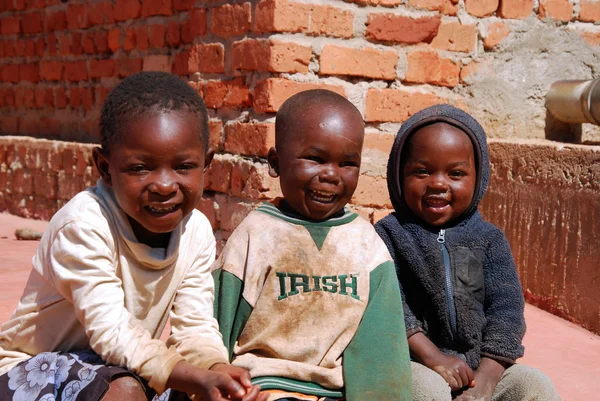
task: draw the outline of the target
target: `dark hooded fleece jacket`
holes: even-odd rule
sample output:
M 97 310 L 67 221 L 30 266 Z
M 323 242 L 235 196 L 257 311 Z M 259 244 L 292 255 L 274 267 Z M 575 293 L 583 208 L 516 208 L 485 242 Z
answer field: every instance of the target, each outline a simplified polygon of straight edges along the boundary
M 402 125 L 394 143 L 388 163 L 388 188 L 395 212 L 374 225 L 376 230 L 386 244 L 395 262 L 402 295 L 407 336 L 422 332 L 444 353 L 464 358 L 472 369 L 478 368 L 482 355 L 510 364 L 523 355 L 524 349 L 521 342 L 525 332 L 524 311 L 524 300 L 512 253 L 503 231 L 482 219 L 478 206 L 488 186 L 490 172 L 486 136 L 482 127 L 468 114 L 450 105 L 437 105 L 418 112 Z M 443 227 L 429 226 L 410 211 L 403 200 L 400 171 L 402 150 L 407 138 L 419 129 L 437 122 L 444 122 L 459 128 L 469 136 L 473 144 L 477 171 L 477 182 L 471 205 L 461 216 Z M 449 263 L 444 264 L 443 245 L 448 251 Z M 444 232 L 444 245 L 438 241 L 442 228 Z

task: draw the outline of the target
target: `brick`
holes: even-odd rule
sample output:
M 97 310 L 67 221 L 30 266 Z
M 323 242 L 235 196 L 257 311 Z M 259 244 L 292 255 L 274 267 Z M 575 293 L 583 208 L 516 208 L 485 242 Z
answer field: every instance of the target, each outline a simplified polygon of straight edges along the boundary
M 224 151 L 231 153 L 252 156 L 266 157 L 269 150 L 275 143 L 275 128 L 274 124 L 268 123 L 244 123 L 236 122 L 225 125 L 225 136 Z
M 165 47 L 166 43 L 166 37 L 167 27 L 163 24 L 156 24 L 149 27 L 149 46 L 152 48 L 160 48 Z
M 352 2 L 361 5 L 365 6 L 368 5 L 375 6 L 394 7 L 402 3 L 404 1 L 400 0 L 349 0 L 349 2 Z
M 192 43 L 196 37 L 202 36 L 206 34 L 207 30 L 207 15 L 205 9 L 193 9 L 189 14 L 189 18 L 185 21 L 182 27 L 181 34 L 181 38 L 184 43 Z
M 35 92 L 33 88 L 25 88 L 23 94 L 24 92 L 23 99 L 23 104 L 26 108 L 31 109 L 35 107 Z
M 565 22 L 567 22 L 571 20 L 573 16 L 573 4 L 568 0 L 540 0 L 538 13 L 540 18 L 548 18 Z
M 143 71 L 161 71 L 171 73 L 171 63 L 169 55 L 151 55 L 143 57 Z
M 416 8 L 425 9 L 433 11 L 438 11 L 443 14 L 450 15 L 456 15 L 458 10 L 458 1 L 448 0 L 409 0 L 409 3 Z
M 167 27 L 166 40 L 170 47 L 178 47 L 181 42 L 181 27 L 179 23 L 175 21 L 170 21 Z
M 94 42 L 94 38 L 92 33 L 87 33 L 83 35 L 82 43 L 83 51 L 87 54 L 93 54 L 96 52 L 96 48 Z
M 492 22 L 487 28 L 487 34 L 486 38 L 484 38 L 483 42 L 485 50 L 490 50 L 502 42 L 509 34 L 510 30 L 506 24 L 502 22 Z
M 108 36 L 108 47 L 113 53 L 117 51 L 121 48 L 121 39 L 122 33 L 121 29 L 117 28 L 114 28 L 109 31 Z
M 224 107 L 229 108 L 243 108 L 251 106 L 252 102 L 248 87 L 244 83 L 244 78 L 237 78 L 229 81 L 208 81 L 205 86 L 205 92 L 204 99 L 207 107 L 212 108 L 220 108 Z
M 91 25 L 98 25 L 111 24 L 115 22 L 113 10 L 113 6 L 112 2 L 105 1 L 103 2 L 89 4 L 88 14 L 88 18 Z
M 69 4 L 66 12 L 68 25 L 69 30 L 73 30 L 80 29 L 89 27 L 89 22 L 87 14 L 87 5 L 83 4 Z
M 431 43 L 432 46 L 437 49 L 460 52 L 470 52 L 475 51 L 477 40 L 477 27 L 474 25 L 463 25 L 458 22 L 441 23 L 438 34 Z
M 71 52 L 75 55 L 79 55 L 83 54 L 83 47 L 82 43 L 83 35 L 80 33 L 76 32 L 71 34 L 70 43 Z
M 95 98 L 99 105 L 103 104 L 106 97 L 110 92 L 112 88 L 110 88 L 102 86 L 99 86 L 95 88 Z
M 35 43 L 36 51 L 36 55 L 39 57 L 43 57 L 45 52 L 46 47 L 46 43 L 45 42 L 44 37 L 41 37 L 37 39 Z
M 149 41 L 148 30 L 147 25 L 140 25 L 135 28 L 135 38 L 136 48 L 141 51 L 144 50 L 148 49 L 149 45 Z
M 223 130 L 223 122 L 219 119 L 210 119 L 209 122 L 209 148 L 216 152 L 220 152 L 222 149 L 221 142 L 221 138 Z
M 253 96 L 253 105 L 254 111 L 259 113 L 276 112 L 284 101 L 293 95 L 302 91 L 314 89 L 325 89 L 333 91 L 345 97 L 346 93 L 342 86 L 331 85 L 320 83 L 297 82 L 280 78 L 268 78 L 258 83 L 254 89 Z
M 532 13 L 534 4 L 534 0 L 502 0 L 498 9 L 497 14 L 499 16 L 506 19 L 526 19 Z
M 2 80 L 5 82 L 11 82 L 15 83 L 19 82 L 19 65 L 17 64 L 5 64 L 2 69 Z
M 116 75 L 117 66 L 115 60 L 111 59 L 104 59 L 100 60 L 96 59 L 91 59 L 90 61 L 89 72 L 90 78 L 94 78 L 111 77 Z
M 217 73 L 224 73 L 225 69 L 225 53 L 224 46 L 220 43 L 211 43 L 209 44 L 199 44 L 194 46 L 190 49 L 188 65 L 189 65 L 192 72 Z
M 4 134 L 12 135 L 16 135 L 19 131 L 19 119 L 15 116 L 0 115 L 0 132 Z
M 366 36 L 368 40 L 398 43 L 407 43 L 411 44 L 423 42 L 430 43 L 437 34 L 441 23 L 441 16 L 413 18 L 391 14 L 369 14 L 367 24 Z
M 136 73 L 142 71 L 142 67 L 143 59 L 141 58 L 120 58 L 117 64 L 119 73 L 119 76 L 123 78 Z
M 42 79 L 46 81 L 59 81 L 62 79 L 63 69 L 63 63 L 59 61 L 51 60 L 42 60 L 40 63 L 40 75 Z
M 61 31 L 67 29 L 67 17 L 65 11 L 58 11 L 54 12 L 48 12 L 46 18 L 46 29 L 51 32 L 56 31 Z
M 25 55 L 25 47 L 26 41 L 23 39 L 17 39 L 15 46 L 15 51 L 17 56 L 22 57 L 26 56 Z
M 33 40 L 27 40 L 25 44 L 25 56 L 28 57 L 34 57 L 36 54 L 36 42 Z
M 329 6 L 314 5 L 311 11 L 310 25 L 306 33 L 317 36 L 329 36 L 345 38 L 349 38 L 353 36 L 354 26 L 354 15 L 351 11 Z
M 172 5 L 172 0 L 143 0 L 142 3 L 142 16 L 145 17 L 156 15 L 162 15 L 169 16 L 173 14 Z
M 426 49 L 412 51 L 407 58 L 407 69 L 405 79 L 406 82 L 415 83 L 427 83 L 442 86 L 453 87 L 457 85 L 460 71 L 460 64 L 455 63 L 449 59 L 442 59 L 435 50 L 430 50 Z
M 268 166 L 264 163 L 254 162 L 244 159 L 239 158 L 233 162 L 231 174 L 231 182 L 230 195 L 241 197 L 248 199 L 258 200 L 271 199 L 280 194 L 279 179 L 270 177 L 268 173 Z
M 432 93 L 412 92 L 394 89 L 371 89 L 367 91 L 365 106 L 365 120 L 368 122 L 404 122 L 413 114 L 423 109 L 439 103 L 444 103 L 444 100 Z
M 194 5 L 196 1 L 194 0 L 173 0 L 173 8 L 177 11 L 187 11 L 191 10 Z
M 106 31 L 96 31 L 94 34 L 94 43 L 95 49 L 97 53 L 105 53 L 109 51 L 108 38 L 108 32 Z
M 45 104 L 45 98 L 46 88 L 36 87 L 35 90 L 35 107 L 38 109 L 43 109 Z M 2 97 L 3 95 L 1 88 L 0 91 L 0 107 L 4 106 L 3 105 Z
M 114 7 L 114 17 L 116 21 L 125 21 L 131 19 L 136 19 L 140 17 L 141 13 L 141 8 L 139 0 L 116 0 Z
M 493 60 L 487 59 L 476 62 L 472 62 L 467 65 L 463 66 L 460 75 L 460 79 L 462 83 L 466 85 L 470 85 L 476 82 L 486 80 L 494 76 L 494 73 L 492 61 Z
M 600 46 L 600 32 L 581 32 L 580 34 L 581 36 L 589 46 Z
M 306 46 L 291 42 L 284 42 L 277 40 L 253 39 L 247 39 L 242 41 L 234 42 L 232 49 L 232 68 L 239 70 L 251 70 L 275 72 L 302 73 L 307 73 L 309 64 L 312 54 L 312 50 L 310 46 Z
M 35 64 L 21 64 L 19 70 L 19 75 L 20 81 L 27 81 L 35 83 L 39 82 L 40 78 L 39 66 L 36 62 Z
M 351 200 L 351 203 L 363 206 L 372 207 L 382 207 L 390 208 L 392 207 L 387 188 L 387 181 L 385 177 L 373 177 L 363 174 L 359 178 L 357 187 Z
M 178 53 L 173 56 L 172 72 L 173 74 L 181 76 L 196 72 L 197 66 L 198 65 L 190 64 L 190 51 L 183 51 L 185 52 Z
M 0 20 L 0 33 L 3 35 L 12 34 L 16 34 L 21 33 L 21 25 L 19 17 L 15 16 L 10 17 L 5 17 Z
M 367 48 L 357 49 L 330 44 L 323 47 L 320 59 L 320 73 L 326 75 L 341 75 L 358 76 L 377 79 L 382 79 L 393 80 L 396 76 L 396 66 L 399 57 L 395 50 L 382 51 L 372 48 Z
M 580 10 L 579 14 L 578 19 L 583 22 L 596 22 L 600 21 L 600 1 L 590 0 L 581 0 L 580 6 Z
M 55 89 L 54 90 L 54 106 L 57 108 L 61 109 L 66 107 L 68 103 L 68 101 L 65 89 L 63 87 L 59 87 Z
M 123 42 L 123 48 L 125 51 L 129 51 L 134 49 L 136 45 L 135 30 L 134 28 L 128 28 L 125 30 L 125 34 Z
M 466 10 L 468 13 L 477 17 L 482 17 L 492 15 L 497 9 L 499 5 L 499 0 L 466 0 L 465 5 Z
M 67 81 L 80 81 L 88 79 L 88 74 L 87 65 L 85 61 L 65 61 L 64 68 L 63 79 Z
M 251 27 L 251 4 L 248 2 L 238 4 L 228 4 L 212 9 L 211 18 L 210 29 L 213 34 L 223 37 L 229 37 L 242 35 L 250 31 Z
M 205 187 L 209 190 L 224 193 L 228 193 L 230 188 L 232 164 L 230 160 L 220 155 L 216 155 L 211 164 L 205 176 Z
M 39 131 L 40 130 L 39 125 L 39 120 L 36 118 L 26 117 L 28 118 L 23 118 L 19 120 L 19 125 L 18 123 L 19 130 L 19 134 L 36 135 Z
M 310 4 L 294 3 L 284 0 L 262 0 L 256 5 L 255 16 L 255 32 L 259 33 L 270 32 L 306 32 L 308 29 L 311 8 Z
M 81 88 L 81 98 L 82 104 L 85 110 L 88 111 L 92 110 L 94 106 L 94 91 L 89 87 L 83 87 L 85 88 Z

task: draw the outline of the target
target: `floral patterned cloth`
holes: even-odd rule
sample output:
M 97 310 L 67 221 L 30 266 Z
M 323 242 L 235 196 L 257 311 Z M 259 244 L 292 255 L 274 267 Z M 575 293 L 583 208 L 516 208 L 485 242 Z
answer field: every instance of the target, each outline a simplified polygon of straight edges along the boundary
M 107 365 L 98 355 L 91 351 L 86 350 L 68 353 L 64 352 L 44 352 L 18 364 L 6 374 L 0 376 L 0 401 L 100 401 L 108 389 L 110 381 L 117 376 L 129 375 L 137 378 L 145 387 L 148 401 L 176 401 L 190 400 L 185 394 L 168 389 L 160 396 L 142 380 L 124 368 Z

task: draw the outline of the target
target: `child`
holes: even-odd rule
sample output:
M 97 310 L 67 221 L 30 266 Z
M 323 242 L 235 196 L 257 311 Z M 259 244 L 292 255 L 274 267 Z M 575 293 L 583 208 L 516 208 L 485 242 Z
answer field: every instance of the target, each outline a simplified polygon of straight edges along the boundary
M 551 381 L 540 371 L 513 363 L 524 354 L 521 341 L 525 331 L 523 295 L 510 249 L 502 231 L 483 220 L 477 209 L 489 182 L 489 160 L 485 134 L 481 126 L 467 113 L 448 105 L 437 105 L 417 113 L 403 124 L 396 138 L 388 163 L 388 186 L 395 213 L 378 222 L 375 226 L 394 258 L 401 287 L 409 347 L 412 356 L 413 390 L 416 400 L 451 400 L 451 394 L 458 400 L 559 400 Z
M 165 73 L 145 72 L 126 78 L 106 97 L 101 116 L 101 147 L 93 150 L 94 162 L 101 176 L 96 186 L 79 193 L 52 217 L 33 261 L 33 268 L 17 309 L 0 333 L 0 392 L 2 400 L 145 400 L 162 393 L 160 401 L 186 395 L 166 388 L 201 395 L 203 400 L 246 399 L 257 399 L 258 388 L 251 386 L 248 373 L 228 365 L 228 356 L 213 315 L 213 282 L 209 271 L 215 255 L 215 242 L 208 220 L 195 208 L 203 193 L 203 173 L 213 157 L 208 148 L 207 110 L 202 100 L 184 81 Z M 172 332 L 166 344 L 159 338 L 170 314 Z
M 232 234 L 217 262 L 215 308 L 221 331 L 234 365 L 248 369 L 256 383 L 270 394 L 269 400 L 293 399 L 298 400 L 339 399 L 344 397 L 349 401 L 411 400 L 409 356 L 404 329 L 401 300 L 390 255 L 370 224 L 345 208 L 356 188 L 360 168 L 364 129 L 362 118 L 357 109 L 342 96 L 326 90 L 310 90 L 294 95 L 283 104 L 277 113 L 275 147 L 268 152 L 269 175 L 279 177 L 283 197 L 270 204 L 264 204 L 247 216 Z

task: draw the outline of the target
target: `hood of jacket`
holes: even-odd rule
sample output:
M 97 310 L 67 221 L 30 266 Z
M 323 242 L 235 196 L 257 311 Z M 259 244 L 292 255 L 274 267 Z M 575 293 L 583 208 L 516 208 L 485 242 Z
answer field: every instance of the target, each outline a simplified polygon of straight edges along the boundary
M 471 217 L 477 210 L 479 204 L 487 189 L 490 174 L 488 149 L 485 131 L 477 121 L 467 113 L 453 106 L 446 104 L 440 104 L 422 110 L 410 117 L 401 127 L 395 139 L 387 166 L 387 184 L 392 204 L 398 215 L 409 218 L 414 215 L 406 206 L 402 193 L 401 174 L 400 170 L 402 153 L 403 148 L 408 138 L 419 129 L 432 124 L 442 122 L 452 125 L 466 133 L 470 138 L 474 148 L 477 177 L 477 181 L 472 201 L 469 207 L 458 219 L 451 222 L 452 225 L 457 225 Z

